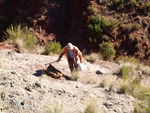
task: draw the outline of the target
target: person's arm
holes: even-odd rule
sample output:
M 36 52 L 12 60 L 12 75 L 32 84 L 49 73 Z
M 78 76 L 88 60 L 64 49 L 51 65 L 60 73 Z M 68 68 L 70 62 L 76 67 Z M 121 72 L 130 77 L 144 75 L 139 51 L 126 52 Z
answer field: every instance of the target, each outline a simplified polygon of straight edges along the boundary
M 77 51 L 77 55 L 79 56 L 81 64 L 83 61 L 82 54 L 80 50 L 76 47 Z
M 60 55 L 59 56 L 58 60 L 56 61 L 59 62 L 63 56 L 66 52 L 66 47 L 64 47 L 64 48 Z

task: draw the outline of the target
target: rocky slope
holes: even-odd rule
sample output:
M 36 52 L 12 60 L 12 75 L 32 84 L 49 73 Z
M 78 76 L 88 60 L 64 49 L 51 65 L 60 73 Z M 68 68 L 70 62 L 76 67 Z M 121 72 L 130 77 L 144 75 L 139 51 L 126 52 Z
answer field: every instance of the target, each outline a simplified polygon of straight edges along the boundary
M 55 61 L 58 56 L 56 55 L 52 56 L 48 56 L 32 54 L 27 54 L 25 53 L 21 54 L 17 53 L 13 50 L 6 50 L 0 49 L 1 62 L 0 75 L 0 111 L 3 113 L 44 113 L 49 112 L 49 110 L 57 105 L 57 109 L 61 109 L 62 113 L 83 113 L 87 106 L 87 104 L 92 100 L 94 104 L 98 113 L 129 113 L 133 111 L 133 104 L 134 98 L 128 95 L 121 94 L 114 92 L 108 92 L 107 88 L 102 88 L 98 87 L 98 84 L 87 84 L 87 80 L 95 79 L 97 82 L 103 79 L 107 79 L 107 81 L 112 81 L 117 83 L 116 76 L 112 74 L 118 70 L 118 64 L 113 63 L 109 62 L 99 61 L 94 64 L 89 63 L 84 61 L 86 67 L 84 71 L 80 72 L 80 76 L 78 81 L 74 81 L 68 80 L 64 77 L 60 79 L 55 79 L 50 77 L 45 74 L 42 74 L 42 69 L 46 68 L 44 64 Z M 58 63 L 51 64 L 58 69 L 67 76 L 70 77 L 70 72 L 66 60 L 63 56 L 63 60 Z M 104 74 L 98 75 L 95 73 L 98 69 Z

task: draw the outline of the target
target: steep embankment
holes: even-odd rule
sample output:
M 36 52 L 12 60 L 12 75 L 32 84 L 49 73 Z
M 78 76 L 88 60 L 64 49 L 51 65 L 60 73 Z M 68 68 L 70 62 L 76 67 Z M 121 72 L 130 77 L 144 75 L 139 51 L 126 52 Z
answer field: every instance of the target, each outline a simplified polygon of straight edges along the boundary
M 117 82 L 116 80 L 117 76 L 111 75 L 117 71 L 119 66 L 117 64 L 108 62 L 100 61 L 95 64 L 91 64 L 85 61 L 84 62 L 86 67 L 84 71 L 80 74 L 79 80 L 77 82 L 69 80 L 67 80 L 63 77 L 60 79 L 54 79 L 49 76 L 41 74 L 43 68 L 45 68 L 44 64 L 51 62 L 56 60 L 58 56 L 49 56 L 30 54 L 19 54 L 12 50 L 6 50 L 0 49 L 1 57 L 0 80 L 0 108 L 1 112 L 16 112 L 43 113 L 48 111 L 46 110 L 56 107 L 57 104 L 57 109 L 63 108 L 62 113 L 83 113 L 87 106 L 87 102 L 94 101 L 93 105 L 97 107 L 97 108 L 98 113 L 107 113 L 112 112 L 110 113 L 116 112 L 120 113 L 133 111 L 133 102 L 134 98 L 130 96 L 122 94 L 112 93 L 108 92 L 107 87 L 106 89 L 98 87 L 98 84 L 86 84 L 88 80 L 91 80 L 95 78 L 97 82 L 105 77 L 109 81 L 111 80 Z M 63 59 L 61 62 L 53 64 L 53 65 L 67 76 L 70 76 L 70 72 L 68 68 L 67 61 Z M 104 75 L 96 75 L 95 70 L 100 70 Z

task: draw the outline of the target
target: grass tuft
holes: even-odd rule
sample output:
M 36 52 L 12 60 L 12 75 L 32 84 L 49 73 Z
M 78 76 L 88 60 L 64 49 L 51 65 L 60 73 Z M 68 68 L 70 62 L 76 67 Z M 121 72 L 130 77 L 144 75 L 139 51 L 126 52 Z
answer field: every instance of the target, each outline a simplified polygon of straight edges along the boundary
M 95 102 L 91 101 L 90 100 L 87 104 L 86 109 L 85 107 L 84 113 L 98 113 L 98 109 Z
M 102 80 L 99 84 L 99 88 L 100 87 L 104 88 L 106 85 L 106 80 Z
M 47 113 L 64 113 L 62 111 L 62 107 L 57 103 L 55 103 L 53 104 L 47 108 Z
M 74 71 L 71 76 L 71 80 L 76 81 L 78 80 L 79 76 L 79 72 L 78 71 Z
M 114 90 L 114 84 L 112 82 L 109 86 L 109 90 L 108 88 L 109 92 L 113 92 Z
M 92 53 L 88 55 L 86 55 L 85 54 L 84 59 L 92 63 L 93 63 L 98 60 L 102 60 L 103 59 L 101 54 L 97 53 Z

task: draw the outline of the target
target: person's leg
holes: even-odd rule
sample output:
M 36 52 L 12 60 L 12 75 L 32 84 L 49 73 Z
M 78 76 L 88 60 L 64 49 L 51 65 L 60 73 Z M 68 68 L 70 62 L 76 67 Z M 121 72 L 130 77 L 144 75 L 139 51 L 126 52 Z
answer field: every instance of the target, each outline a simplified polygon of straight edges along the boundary
M 78 64 L 75 64 L 74 62 L 74 67 L 75 71 L 78 71 Z
M 69 67 L 72 74 L 74 70 L 74 66 L 73 62 L 69 62 Z

